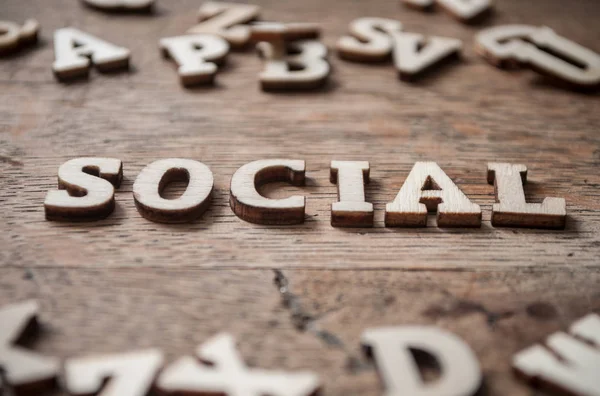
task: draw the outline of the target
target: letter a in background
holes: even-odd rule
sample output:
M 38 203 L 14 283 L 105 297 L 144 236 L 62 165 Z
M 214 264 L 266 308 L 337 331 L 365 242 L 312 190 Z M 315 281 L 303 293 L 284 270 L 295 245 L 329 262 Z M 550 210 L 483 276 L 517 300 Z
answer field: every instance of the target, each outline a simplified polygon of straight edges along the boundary
M 420 326 L 403 326 L 399 327 L 385 327 L 366 330 L 361 337 L 362 343 L 373 357 L 385 387 L 384 396 L 473 396 L 481 386 L 482 378 L 481 370 L 477 359 L 468 345 L 457 336 L 434 327 Z M 424 383 L 413 354 L 414 350 L 424 352 L 435 359 L 441 371 L 439 379 Z
M 564 198 L 545 198 L 541 204 L 526 203 L 523 185 L 527 180 L 527 166 L 519 164 L 497 163 L 489 163 L 487 178 L 489 184 L 493 184 L 497 203 L 493 204 L 492 211 L 492 226 L 508 226 L 537 228 L 564 229 L 566 222 L 566 202 Z
M 426 227 L 428 211 L 437 211 L 437 227 L 481 227 L 481 210 L 479 205 L 472 203 L 466 196 L 435 162 L 416 162 L 405 182 L 393 202 L 386 205 L 385 222 L 386 227 Z
M 107 217 L 114 209 L 115 204 L 114 197 L 114 189 L 119 187 L 123 176 L 122 163 L 119 159 L 105 158 L 84 157 L 67 161 L 58 170 L 58 190 L 50 190 L 47 194 L 44 204 L 46 219 L 51 220 L 63 220 L 67 221 L 86 220 L 95 220 Z
M 551 390 L 560 390 L 569 395 L 586 396 L 600 396 L 600 316 L 593 313 L 575 322 L 570 328 L 571 336 L 560 332 L 552 335 L 546 341 L 546 347 L 539 345 L 532 346 L 518 353 L 514 356 L 512 364 L 517 373 L 527 381 L 539 384 L 544 388 Z
M 299 224 L 304 222 L 305 208 L 305 196 L 293 196 L 283 199 L 270 199 L 263 196 L 257 191 L 257 186 L 273 182 L 288 182 L 295 186 L 304 185 L 305 179 L 305 161 L 299 160 L 276 159 L 274 160 L 258 160 L 242 166 L 235 172 L 231 180 L 230 195 L 230 205 L 233 211 L 239 218 L 252 223 L 270 225 L 280 225 Z
M 59 80 L 63 80 L 87 76 L 92 62 L 99 71 L 111 71 L 119 69 L 127 69 L 129 65 L 130 50 L 117 46 L 74 28 L 69 27 L 56 30 L 54 37 L 55 59 L 52 67 L 55 74 Z
M 37 302 L 33 300 L 23 302 L 0 308 L 0 367 L 5 372 L 0 379 L 0 390 L 5 388 L 10 389 L 17 395 L 28 393 L 34 395 L 41 391 L 51 389 L 55 387 L 57 377 L 60 370 L 60 364 L 58 359 L 42 356 L 13 344 L 26 332 L 31 329 L 35 330 L 37 325 L 37 316 L 39 309 Z M 8 384 L 2 384 L 3 379 Z

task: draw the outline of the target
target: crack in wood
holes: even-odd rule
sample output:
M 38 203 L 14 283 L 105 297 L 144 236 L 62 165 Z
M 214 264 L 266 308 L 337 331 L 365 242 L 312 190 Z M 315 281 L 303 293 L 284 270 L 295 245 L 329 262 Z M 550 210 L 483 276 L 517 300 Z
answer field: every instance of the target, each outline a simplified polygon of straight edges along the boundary
M 328 346 L 336 348 L 343 351 L 347 356 L 345 368 L 351 373 L 355 373 L 359 371 L 372 368 L 372 365 L 356 356 L 352 353 L 338 336 L 326 330 L 321 329 L 317 321 L 333 311 L 333 310 L 321 315 L 316 315 L 305 310 L 301 303 L 300 298 L 291 291 L 289 281 L 281 269 L 273 269 L 274 275 L 274 283 L 277 288 L 281 298 L 283 306 L 290 312 L 290 316 L 292 323 L 297 330 L 301 332 L 306 332 L 315 336 L 322 342 Z
M 457 298 L 445 290 L 445 294 L 449 296 L 453 301 L 443 304 L 437 305 L 433 305 L 423 311 L 423 315 L 431 318 L 448 317 L 460 317 L 474 313 L 479 313 L 485 315 L 487 325 L 492 329 L 494 329 L 498 321 L 514 316 L 515 312 L 509 310 L 497 312 L 490 311 L 480 303 L 470 300 Z

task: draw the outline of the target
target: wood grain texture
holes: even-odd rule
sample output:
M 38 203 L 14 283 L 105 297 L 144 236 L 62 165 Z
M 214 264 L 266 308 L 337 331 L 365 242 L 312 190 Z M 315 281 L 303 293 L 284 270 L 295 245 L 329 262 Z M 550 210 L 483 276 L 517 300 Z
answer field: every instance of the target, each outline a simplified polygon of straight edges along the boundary
M 548 85 L 527 70 L 509 73 L 496 70 L 473 53 L 474 29 L 437 14 L 430 15 L 404 10 L 394 1 L 336 7 L 336 18 L 328 21 L 324 40 L 331 45 L 346 32 L 348 23 L 358 16 L 376 13 L 401 16 L 406 30 L 459 38 L 465 42 L 466 61 L 414 86 L 396 80 L 393 65 L 367 66 L 331 58 L 335 70 L 330 87 L 323 92 L 288 95 L 262 93 L 259 88 L 260 59 L 250 52 L 234 54 L 216 89 L 183 90 L 173 79 L 171 63 L 156 56 L 157 39 L 179 34 L 182 26 L 194 24 L 193 1 L 158 8 L 156 16 L 111 16 L 58 2 L 54 8 L 41 3 L 5 2 L 9 19 L 20 20 L 26 15 L 39 17 L 46 33 L 68 22 L 109 41 L 132 49 L 133 72 L 108 75 L 92 73 L 90 80 L 70 85 L 58 85 L 50 75 L 53 51 L 47 34 L 38 49 L 2 62 L 0 79 L 4 93 L 1 100 L 3 228 L 2 263 L 14 265 L 262 267 L 333 267 L 340 268 L 506 266 L 594 266 L 600 246 L 598 189 L 599 139 L 596 130 L 600 117 L 598 96 L 577 94 Z M 229 181 L 236 168 L 252 160 L 277 157 L 307 160 L 307 217 L 303 226 L 283 227 L 252 226 L 238 219 L 227 205 Z M 384 205 L 393 199 L 416 160 L 434 160 L 483 211 L 483 225 L 481 230 L 396 230 L 382 228 Z M 191 225 L 176 227 L 151 225 L 137 214 L 131 194 L 132 182 L 146 163 L 174 156 L 199 160 L 209 166 L 215 175 L 215 200 L 203 219 Z M 124 182 L 116 194 L 117 208 L 109 218 L 97 224 L 59 225 L 44 221 L 42 203 L 46 191 L 54 187 L 58 168 L 66 160 L 85 154 L 118 157 L 124 161 Z M 490 160 L 526 164 L 534 176 L 525 191 L 529 203 L 546 196 L 565 197 L 568 214 L 566 230 L 558 232 L 520 231 L 492 228 L 489 222 L 494 188 L 486 184 L 486 165 Z M 366 192 L 375 209 L 375 229 L 359 232 L 333 229 L 329 224 L 330 204 L 336 200 L 336 187 L 328 182 L 328 165 L 331 159 L 369 160 L 373 179 Z M 543 18 L 536 7 L 510 2 L 501 3 L 494 22 L 502 23 L 520 18 L 539 25 L 541 21 L 591 49 L 600 35 L 589 17 L 597 7 L 584 1 L 569 7 L 570 18 L 562 17 L 560 5 L 546 5 Z M 275 3 L 264 2 L 264 18 L 284 21 L 320 19 L 322 4 L 316 2 L 282 8 Z M 272 194 L 279 197 L 291 194 L 287 186 Z M 60 245 L 73 246 L 68 254 Z M 203 244 L 191 243 L 202 237 Z
M 595 0 L 496 1 L 496 12 L 481 25 L 466 26 L 441 13 L 423 13 L 402 7 L 397 0 L 323 2 L 315 0 L 301 2 L 259 1 L 264 19 L 283 22 L 308 21 L 322 23 L 322 40 L 332 49 L 352 20 L 364 16 L 397 18 L 406 31 L 463 40 L 465 61 L 410 84 L 399 81 L 392 62 L 373 65 L 346 62 L 331 54 L 332 73 L 328 85 L 318 92 L 287 94 L 262 93 L 259 82 L 262 61 L 253 51 L 232 52 L 214 87 L 183 89 L 175 79 L 172 62 L 161 58 L 156 46 L 160 38 L 177 36 L 196 23 L 197 0 L 159 1 L 152 15 L 102 13 L 66 0 L 3 0 L 2 20 L 38 19 L 43 30 L 39 44 L 0 61 L 0 305 L 35 297 L 42 301 L 41 319 L 47 325 L 33 347 L 37 352 L 65 357 L 160 347 L 172 361 L 220 331 L 229 331 L 244 342 L 239 349 L 249 366 L 320 372 L 326 395 L 377 395 L 383 390 L 374 370 L 360 354 L 359 340 L 364 328 L 382 325 L 438 325 L 466 339 L 481 361 L 488 395 L 530 395 L 532 391 L 510 374 L 510 357 L 591 311 L 600 312 L 600 200 L 600 96 L 562 90 L 530 70 L 504 71 L 492 67 L 473 50 L 475 34 L 481 27 L 505 24 L 546 25 L 573 41 L 599 53 L 600 28 L 596 22 L 600 4 Z M 197 160 L 209 166 L 215 177 L 212 205 L 200 219 L 190 224 L 172 225 L 150 223 L 138 214 L 132 196 L 132 184 L 143 167 L 156 160 L 173 157 Z M 483 212 L 482 229 L 438 229 L 430 216 L 427 229 L 383 228 L 385 204 L 392 201 L 416 161 L 435 161 Z M 45 221 L 42 202 L 48 190 L 56 188 L 57 168 L 67 160 L 82 156 L 115 157 L 124 161 L 124 180 L 115 195 L 116 209 L 105 221 L 75 224 Z M 245 163 L 264 158 L 293 158 L 307 161 L 306 186 L 268 185 L 260 192 L 274 198 L 306 194 L 306 222 L 293 226 L 259 226 L 239 220 L 229 208 L 229 185 L 232 174 Z M 486 180 L 487 162 L 523 163 L 531 174 L 524 191 L 528 202 L 539 203 L 543 197 L 565 197 L 568 217 L 564 232 L 491 227 L 490 221 L 494 192 Z M 131 72 L 104 74 L 91 70 L 89 80 L 62 85 L 54 80 L 52 32 L 64 26 L 73 26 L 131 50 Z M 331 203 L 337 200 L 337 186 L 329 182 L 329 165 L 331 160 L 370 161 L 371 171 L 365 201 L 374 203 L 374 228 L 342 230 L 330 226 Z M 293 294 L 279 292 L 288 281 Z M 273 285 L 273 269 L 282 270 Z
M 326 395 L 380 395 L 382 386 L 370 359 L 363 356 L 360 346 L 361 333 L 368 327 L 411 325 L 433 325 L 449 331 L 464 339 L 472 348 L 482 367 L 487 395 L 531 396 L 531 390 L 511 374 L 511 359 L 513 354 L 543 340 L 553 332 L 568 329 L 569 325 L 589 312 L 600 312 L 599 274 L 567 269 L 558 270 L 549 268 L 500 270 L 430 271 L 378 270 L 372 271 L 320 270 L 215 270 L 164 268 L 128 269 L 54 268 L 4 268 L 0 283 L 0 301 L 18 301 L 30 298 L 39 298 L 41 306 L 41 333 L 26 346 L 37 352 L 62 358 L 111 353 L 156 347 L 165 351 L 167 364 L 192 353 L 195 347 L 223 330 L 241 340 L 239 350 L 248 366 L 290 371 L 307 370 L 319 373 Z

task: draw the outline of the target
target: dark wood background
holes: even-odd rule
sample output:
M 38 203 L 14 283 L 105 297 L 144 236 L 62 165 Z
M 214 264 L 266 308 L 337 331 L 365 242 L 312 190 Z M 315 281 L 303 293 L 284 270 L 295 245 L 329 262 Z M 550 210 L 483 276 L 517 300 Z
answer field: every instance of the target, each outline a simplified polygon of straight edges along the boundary
M 0 305 L 36 297 L 42 305 L 43 331 L 33 346 L 38 351 L 62 357 L 156 346 L 164 349 L 170 361 L 221 330 L 235 333 L 248 364 L 269 368 L 316 370 L 323 378 L 325 395 L 377 395 L 382 389 L 373 366 L 360 353 L 359 336 L 366 327 L 409 324 L 436 325 L 456 333 L 470 344 L 482 363 L 488 395 L 531 395 L 531 390 L 511 376 L 510 356 L 591 311 L 600 313 L 599 229 L 600 102 L 597 94 L 576 93 L 557 88 L 529 70 L 507 72 L 494 69 L 473 53 L 474 34 L 484 26 L 515 23 L 551 26 L 561 35 L 600 52 L 600 2 L 593 0 L 498 0 L 495 14 L 477 26 L 464 26 L 442 12 L 421 13 L 403 8 L 398 0 L 289 2 L 260 0 L 263 20 L 321 22 L 325 41 L 331 48 L 353 19 L 367 15 L 400 19 L 408 31 L 461 38 L 466 46 L 464 59 L 414 84 L 399 81 L 391 63 L 371 66 L 344 62 L 330 55 L 333 71 L 330 84 L 319 93 L 271 94 L 259 90 L 258 75 L 263 65 L 253 50 L 232 54 L 215 87 L 182 89 L 173 63 L 160 57 L 158 39 L 183 33 L 192 24 L 201 1 L 160 1 L 154 15 L 111 15 L 87 8 L 74 0 L 0 0 L 0 19 L 21 22 L 30 16 L 42 22 L 42 42 L 36 47 L 0 61 Z M 144 220 L 135 210 L 131 190 L 136 175 L 147 163 L 172 156 L 203 161 L 214 171 L 216 189 L 212 206 L 202 219 L 189 225 L 161 225 Z M 472 200 L 483 207 L 482 229 L 437 229 L 433 222 L 425 229 L 387 229 L 382 226 L 385 203 L 393 199 L 415 161 L 435 160 Z M 277 198 L 296 191 L 307 194 L 307 218 L 303 226 L 271 227 L 248 224 L 235 217 L 228 205 L 229 180 L 234 171 L 249 160 L 279 157 L 307 160 L 307 187 L 268 187 L 264 193 Z M 55 188 L 57 169 L 65 160 L 84 155 L 119 157 L 124 162 L 125 181 L 116 194 L 117 208 L 107 220 L 84 224 L 55 223 L 44 220 L 43 201 L 47 190 Z M 485 183 L 487 161 L 525 163 L 530 169 L 527 198 L 536 203 L 546 196 L 566 197 L 568 214 L 567 230 L 555 231 L 492 228 L 489 221 L 494 189 Z M 133 51 L 131 72 L 105 75 L 93 71 L 88 81 L 60 84 L 51 73 L 53 30 L 72 25 Z M 330 227 L 330 203 L 336 200 L 336 188 L 328 179 L 331 159 L 369 160 L 373 171 L 366 195 L 376 208 L 374 229 L 338 229 Z

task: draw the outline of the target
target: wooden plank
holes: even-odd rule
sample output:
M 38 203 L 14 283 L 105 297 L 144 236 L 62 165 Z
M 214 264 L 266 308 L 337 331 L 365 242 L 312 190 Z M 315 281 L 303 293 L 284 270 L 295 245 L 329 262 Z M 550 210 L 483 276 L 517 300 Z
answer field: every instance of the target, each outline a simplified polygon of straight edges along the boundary
M 2 141 L 3 229 L 3 264 L 38 266 L 146 266 L 388 268 L 458 268 L 468 266 L 596 265 L 600 244 L 598 229 L 599 137 L 595 132 L 600 120 L 599 96 L 576 94 L 543 84 L 532 71 L 508 73 L 496 70 L 475 55 L 472 48 L 474 28 L 463 26 L 442 13 L 423 14 L 401 8 L 396 2 L 352 3 L 335 9 L 335 18 L 323 19 L 317 11 L 332 6 L 314 2 L 298 6 L 264 3 L 264 18 L 285 20 L 320 21 L 325 25 L 325 42 L 333 44 L 353 18 L 374 13 L 399 17 L 409 30 L 464 39 L 467 60 L 415 85 L 397 81 L 393 65 L 366 66 L 330 58 L 334 67 L 333 82 L 324 92 L 300 94 L 267 94 L 259 89 L 260 60 L 252 51 L 232 54 L 230 64 L 218 77 L 218 87 L 193 90 L 181 89 L 172 63 L 159 57 L 158 38 L 176 35 L 193 22 L 193 3 L 161 4 L 157 16 L 109 15 L 65 2 L 32 3 L 9 0 L 4 8 L 8 18 L 19 20 L 31 15 L 41 20 L 45 45 L 2 62 L 0 82 L 3 93 L 0 103 Z M 303 226 L 281 228 L 250 225 L 236 218 L 228 206 L 229 181 L 236 168 L 255 159 L 281 157 L 307 160 L 307 220 Z M 445 230 L 434 228 L 411 230 L 382 228 L 385 203 L 392 201 L 415 161 L 434 159 L 473 201 L 482 206 L 484 223 L 481 230 Z M 214 202 L 206 215 L 194 224 L 174 227 L 155 224 L 144 219 L 136 212 L 131 194 L 133 181 L 143 167 L 156 159 L 175 157 L 200 160 L 209 166 L 215 175 Z M 123 159 L 125 179 L 116 197 L 118 209 L 105 221 L 87 224 L 61 224 L 44 221 L 42 203 L 46 191 L 55 187 L 57 169 L 65 160 L 82 155 L 112 156 Z M 566 197 L 569 216 L 566 231 L 550 232 L 492 228 L 489 221 L 494 189 L 485 182 L 487 161 L 523 162 L 530 170 L 527 198 L 538 203 L 545 196 Z M 53 52 L 49 37 L 54 27 L 72 24 L 107 40 L 132 50 L 133 73 L 104 75 L 93 72 L 90 81 L 66 85 L 57 83 L 50 71 Z M 330 160 L 370 160 L 373 181 L 367 188 L 367 199 L 375 205 L 375 229 L 355 232 L 330 227 L 330 204 L 336 200 L 336 186 L 329 182 L 327 166 Z M 556 5 L 543 8 L 546 24 L 565 36 L 593 49 L 599 33 L 591 16 L 596 6 L 582 0 L 567 19 L 556 13 Z M 510 22 L 515 15 L 534 24 L 541 24 L 540 9 L 527 2 L 501 1 L 494 23 Z M 291 188 L 272 193 L 283 197 Z
M 264 65 L 253 51 L 232 53 L 213 88 L 182 89 L 173 62 L 160 57 L 158 39 L 180 35 L 194 23 L 198 1 L 159 1 L 156 15 L 114 15 L 92 10 L 70 0 L 3 0 L 1 19 L 20 21 L 35 17 L 42 25 L 41 45 L 0 61 L 0 305 L 38 297 L 46 329 L 33 345 L 40 352 L 64 357 L 155 347 L 164 349 L 170 362 L 219 331 L 229 330 L 242 341 L 239 347 L 248 364 L 267 368 L 308 369 L 322 373 L 327 395 L 380 394 L 381 386 L 372 365 L 361 356 L 358 343 L 362 329 L 380 325 L 435 324 L 464 337 L 481 360 L 489 395 L 530 395 L 530 390 L 510 375 L 510 356 L 589 312 L 600 312 L 600 215 L 600 134 L 600 95 L 565 92 L 528 70 L 507 72 L 494 69 L 473 52 L 474 36 L 480 27 L 512 23 L 543 25 L 599 53 L 600 29 L 596 22 L 600 3 L 591 0 L 545 1 L 496 0 L 497 13 L 481 25 L 464 26 L 442 12 L 424 13 L 403 8 L 397 0 L 331 2 L 258 0 L 264 20 L 323 23 L 324 41 L 331 49 L 353 19 L 363 16 L 397 17 L 409 32 L 463 39 L 466 58 L 414 83 L 399 82 L 393 63 L 367 65 L 345 62 L 332 55 L 332 82 L 320 92 L 296 94 L 262 93 L 258 77 Z M 211 168 L 215 178 L 214 202 L 202 218 L 190 224 L 169 225 L 153 223 L 138 215 L 131 192 L 135 177 L 149 162 L 172 157 L 199 160 Z M 437 229 L 431 217 L 427 229 L 384 228 L 384 205 L 392 201 L 416 161 L 435 161 L 483 212 L 482 229 Z M 306 187 L 268 186 L 261 191 L 274 198 L 303 193 L 307 195 L 306 221 L 298 226 L 261 226 L 242 222 L 229 209 L 229 182 L 234 171 L 247 162 L 267 157 L 306 160 Z M 84 155 L 120 158 L 124 163 L 124 180 L 116 195 L 116 212 L 100 222 L 71 224 L 45 221 L 43 204 L 47 190 L 56 188 L 58 167 L 67 160 Z M 489 224 L 494 193 L 486 178 L 487 162 L 522 163 L 528 167 L 527 202 L 540 202 L 545 197 L 565 197 L 568 216 L 565 231 L 494 228 Z M 70 25 L 132 50 L 131 73 L 103 75 L 93 70 L 89 81 L 61 85 L 52 77 L 52 31 Z M 337 200 L 337 186 L 329 182 L 330 160 L 369 160 L 371 170 L 365 198 L 375 206 L 373 229 L 339 229 L 330 226 L 330 205 Z M 280 295 L 287 279 L 294 295 Z M 284 270 L 275 284 L 273 269 Z
M 510 271 L 399 271 L 293 270 L 278 272 L 266 270 L 97 269 L 55 268 L 30 269 L 4 268 L 0 284 L 0 302 L 37 298 L 40 302 L 42 330 L 30 346 L 41 353 L 69 357 L 158 347 L 164 351 L 169 362 L 192 352 L 194 347 L 221 331 L 231 332 L 239 341 L 240 350 L 249 366 L 290 370 L 308 369 L 321 374 L 326 395 L 352 395 L 379 394 L 381 386 L 372 363 L 361 354 L 360 335 L 368 327 L 409 324 L 434 325 L 457 334 L 470 344 L 481 363 L 489 395 L 530 395 L 531 391 L 511 374 L 510 363 L 512 354 L 544 338 L 554 331 L 566 329 L 571 322 L 591 311 L 600 312 L 599 272 L 544 269 L 535 270 L 517 269 Z

